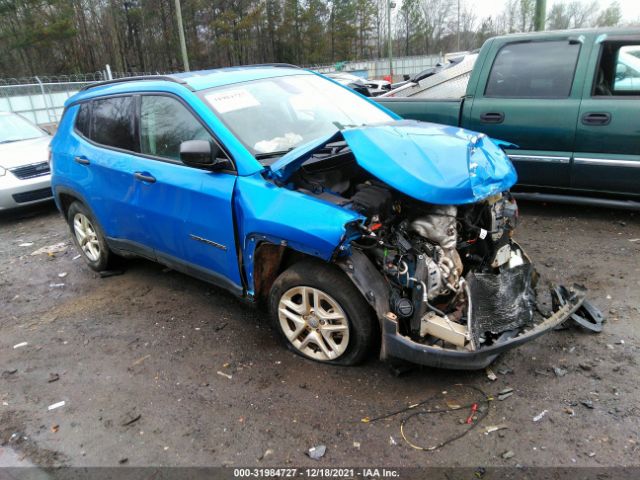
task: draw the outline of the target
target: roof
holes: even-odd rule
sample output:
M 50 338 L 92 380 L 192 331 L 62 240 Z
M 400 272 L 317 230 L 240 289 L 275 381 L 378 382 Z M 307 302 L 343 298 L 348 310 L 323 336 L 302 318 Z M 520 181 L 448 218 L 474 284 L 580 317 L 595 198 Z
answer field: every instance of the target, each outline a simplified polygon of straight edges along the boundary
M 507 39 L 511 40 L 520 38 L 524 39 L 562 35 L 566 35 L 576 37 L 583 35 L 593 37 L 591 36 L 605 35 L 609 36 L 640 35 L 640 28 L 636 27 L 600 27 L 598 28 L 586 28 L 578 29 L 556 30 L 550 30 L 530 32 L 525 32 L 502 35 L 493 38 L 498 40 Z
M 221 86 L 261 79 L 297 75 L 310 75 L 314 73 L 296 67 L 282 64 L 267 64 L 261 65 L 231 67 L 154 76 L 125 78 L 93 84 L 68 100 L 67 105 L 81 100 L 107 94 L 119 94 L 146 90 L 175 91 L 182 88 L 187 88 L 192 91 L 198 91 Z

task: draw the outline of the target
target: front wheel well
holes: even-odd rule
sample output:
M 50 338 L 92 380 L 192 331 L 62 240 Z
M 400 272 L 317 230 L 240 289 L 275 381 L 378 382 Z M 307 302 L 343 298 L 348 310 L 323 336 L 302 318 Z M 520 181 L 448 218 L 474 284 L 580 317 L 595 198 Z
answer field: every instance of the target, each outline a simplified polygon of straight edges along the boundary
M 278 276 L 284 271 L 294 264 L 305 259 L 316 259 L 312 256 L 283 245 L 279 245 L 267 242 L 262 242 L 256 248 L 254 256 L 254 268 L 253 272 L 254 288 L 254 295 L 257 301 L 264 302 L 268 299 L 269 293 L 273 284 Z

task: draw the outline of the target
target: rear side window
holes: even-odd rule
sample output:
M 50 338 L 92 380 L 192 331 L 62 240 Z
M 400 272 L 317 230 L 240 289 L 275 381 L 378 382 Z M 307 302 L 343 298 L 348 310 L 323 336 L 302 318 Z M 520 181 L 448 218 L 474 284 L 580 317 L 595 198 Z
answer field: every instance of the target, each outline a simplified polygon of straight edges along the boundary
M 112 97 L 93 101 L 92 112 L 93 123 L 90 138 L 94 141 L 103 145 L 131 151 L 136 151 L 136 145 L 134 131 L 134 103 L 132 97 Z
M 520 98 L 565 98 L 569 96 L 573 80 L 580 47 L 579 43 L 571 43 L 565 39 L 561 41 L 531 42 L 509 44 L 502 47 L 498 53 L 492 67 L 485 91 L 485 97 Z
M 84 103 L 80 105 L 78 113 L 76 117 L 76 121 L 75 126 L 78 132 L 84 136 L 90 139 L 90 103 Z
M 142 96 L 141 103 L 140 128 L 141 142 L 141 153 L 174 160 L 180 160 L 180 144 L 185 141 L 192 140 L 200 140 L 213 141 L 212 136 L 186 107 L 176 99 L 165 96 Z

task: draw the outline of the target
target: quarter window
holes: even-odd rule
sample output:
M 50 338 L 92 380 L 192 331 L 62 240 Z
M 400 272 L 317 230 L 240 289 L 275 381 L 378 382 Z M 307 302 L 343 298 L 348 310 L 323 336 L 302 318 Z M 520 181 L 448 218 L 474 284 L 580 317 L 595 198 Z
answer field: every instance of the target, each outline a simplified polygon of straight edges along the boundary
M 76 128 L 84 137 L 90 138 L 90 129 L 89 131 L 90 123 L 90 103 L 84 103 L 79 106 L 79 110 L 76 119 Z
M 93 120 L 93 126 L 90 137 L 94 141 L 105 146 L 109 146 L 131 151 L 136 151 L 136 145 L 134 133 L 134 105 L 132 97 L 113 97 L 94 101 L 92 114 Z
M 165 96 L 143 96 L 141 106 L 140 128 L 141 142 L 141 153 L 147 154 L 174 160 L 180 160 L 180 144 L 185 141 L 192 140 L 202 140 L 213 141 L 212 136 L 185 106 L 173 98 Z
M 485 96 L 490 97 L 515 98 L 565 98 L 569 96 L 574 76 L 580 45 L 566 40 L 560 41 L 532 42 L 515 43 L 506 45 L 500 49 L 493 64 L 486 87 Z

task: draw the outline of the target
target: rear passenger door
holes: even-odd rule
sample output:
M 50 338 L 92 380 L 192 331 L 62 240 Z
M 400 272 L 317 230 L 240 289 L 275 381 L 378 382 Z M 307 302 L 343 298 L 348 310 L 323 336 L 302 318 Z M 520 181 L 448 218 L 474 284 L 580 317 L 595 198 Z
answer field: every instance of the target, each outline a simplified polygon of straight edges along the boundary
M 583 76 L 586 62 L 580 58 L 581 42 L 570 39 L 567 35 L 552 35 L 540 39 L 495 43 L 488 53 L 488 58 L 494 58 L 493 63 L 487 62 L 477 68 L 482 68 L 476 92 L 472 102 L 465 102 L 463 114 L 463 126 L 482 132 L 492 137 L 516 144 L 520 148 L 507 151 L 518 172 L 519 184 L 556 187 L 570 187 L 570 161 L 574 143 L 576 123 L 582 94 L 580 81 L 574 83 L 574 78 Z
M 138 143 L 135 127 L 135 98 L 131 94 L 100 98 L 81 104 L 76 119 L 75 133 L 83 138 L 78 144 L 74 154 L 75 177 L 80 179 L 82 190 L 111 243 L 118 243 L 127 239 L 126 249 L 153 259 L 153 252 L 145 247 L 145 226 L 139 222 L 136 213 L 132 208 L 135 192 L 134 172 L 140 168 L 138 164 L 139 160 L 135 153 L 138 149 Z
M 136 180 L 134 209 L 139 220 L 144 226 L 148 244 L 152 246 L 158 260 L 205 280 L 212 281 L 233 290 L 240 289 L 241 282 L 236 251 L 232 199 L 236 176 L 230 156 L 223 153 L 228 162 L 228 170 L 213 172 L 184 165 L 180 160 L 180 143 L 190 140 L 205 140 L 219 145 L 212 133 L 186 103 L 177 97 L 167 94 L 143 94 L 138 99 L 140 143 L 139 171 L 134 173 Z
M 640 196 L 640 36 L 605 37 L 603 41 L 597 41 L 591 55 L 590 69 L 593 73 L 585 84 L 584 97 L 579 114 L 572 179 L 572 186 L 577 189 L 635 195 Z

